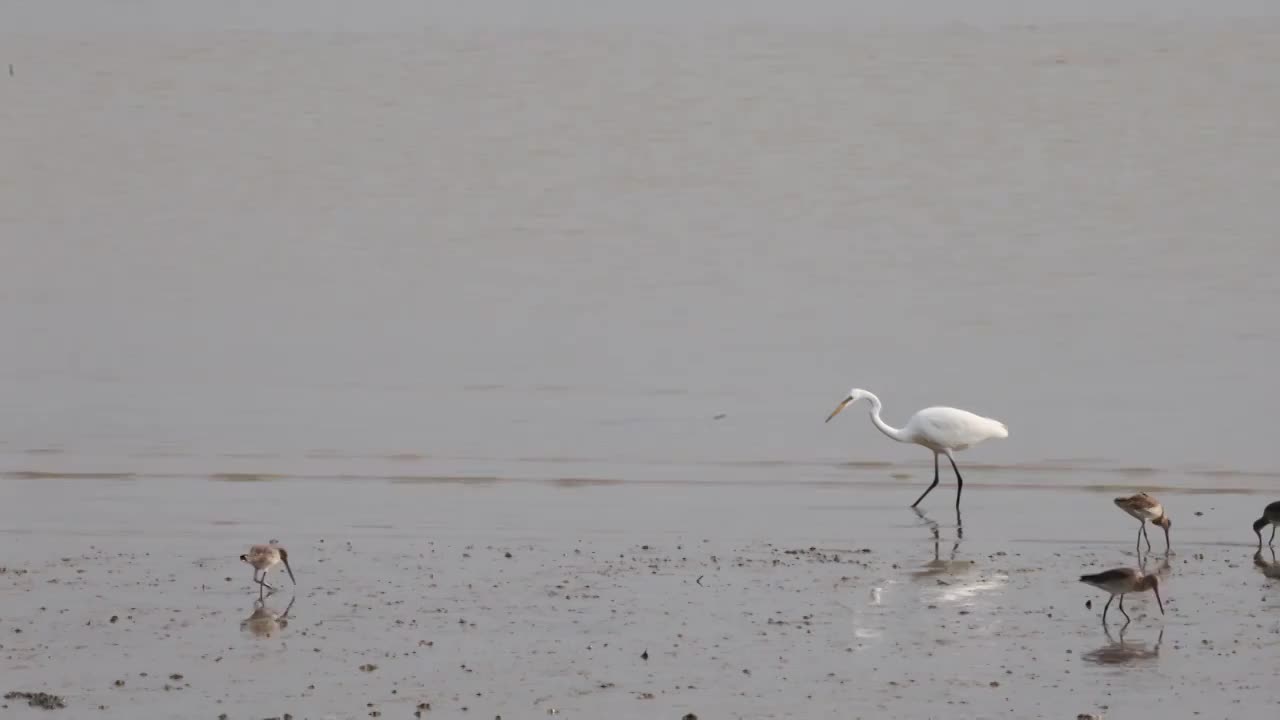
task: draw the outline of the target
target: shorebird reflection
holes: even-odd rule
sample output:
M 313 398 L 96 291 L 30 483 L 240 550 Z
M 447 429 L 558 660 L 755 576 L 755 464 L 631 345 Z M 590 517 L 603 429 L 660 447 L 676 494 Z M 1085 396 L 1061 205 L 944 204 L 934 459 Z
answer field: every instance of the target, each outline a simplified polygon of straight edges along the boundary
M 1253 557 L 1253 561 L 1256 567 L 1258 567 L 1264 576 L 1270 579 L 1280 579 L 1280 564 L 1276 559 L 1276 552 L 1273 547 L 1270 551 L 1271 559 L 1272 560 L 1268 561 L 1264 559 L 1262 550 L 1256 551 Z
M 1155 575 L 1162 581 L 1166 580 L 1172 573 L 1172 567 L 1169 558 L 1170 553 L 1167 550 L 1164 555 L 1160 558 L 1160 562 L 1156 567 L 1150 570 L 1147 569 L 1147 563 L 1151 558 L 1150 554 L 1145 555 L 1139 554 L 1139 570 L 1145 574 Z
M 1108 627 L 1103 625 L 1108 644 L 1082 655 L 1085 661 L 1101 665 L 1117 665 L 1157 659 L 1163 639 L 1164 628 L 1162 627 L 1153 646 L 1148 648 L 1147 644 L 1141 641 L 1133 643 L 1126 641 L 1126 633 L 1129 623 L 1125 623 L 1118 631 L 1119 640 L 1114 639 Z
M 241 630 L 247 632 L 256 637 L 268 638 L 288 626 L 288 615 L 297 597 L 293 596 L 283 613 L 278 613 L 266 606 L 264 600 L 260 599 L 254 601 L 254 608 L 252 614 L 241 622 Z

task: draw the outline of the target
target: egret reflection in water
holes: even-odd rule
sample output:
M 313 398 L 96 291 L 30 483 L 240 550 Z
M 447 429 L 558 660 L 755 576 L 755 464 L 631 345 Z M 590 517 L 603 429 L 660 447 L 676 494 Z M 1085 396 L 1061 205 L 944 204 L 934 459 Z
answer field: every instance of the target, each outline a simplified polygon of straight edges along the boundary
M 925 512 L 916 507 L 912 510 L 930 527 L 934 548 L 934 557 L 923 568 L 912 573 L 914 578 L 919 579 L 964 573 L 973 569 L 975 563 L 971 560 L 957 560 L 956 557 L 963 538 L 962 527 L 957 523 L 957 535 L 951 547 L 948 559 L 944 560 L 940 558 L 941 536 L 941 525 L 927 516 Z

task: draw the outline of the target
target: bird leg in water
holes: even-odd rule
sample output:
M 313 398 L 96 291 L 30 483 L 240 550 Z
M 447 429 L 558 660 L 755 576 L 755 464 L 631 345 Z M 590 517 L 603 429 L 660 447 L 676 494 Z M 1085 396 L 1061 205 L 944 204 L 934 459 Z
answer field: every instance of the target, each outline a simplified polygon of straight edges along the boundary
M 260 585 L 260 589 L 268 589 L 274 592 L 276 589 L 265 582 L 266 570 L 262 570 L 260 578 L 256 569 L 255 571 L 253 580 Z
M 1108 601 L 1104 607 L 1104 611 L 1102 616 L 1102 620 L 1105 627 L 1106 621 L 1106 616 L 1110 605 L 1114 599 L 1115 595 L 1109 597 Z
M 1274 546 L 1274 542 L 1276 533 L 1276 527 L 1273 523 L 1273 531 L 1270 539 L 1268 545 L 1270 547 Z M 1259 536 L 1260 538 L 1260 533 Z
M 935 452 L 935 473 L 933 481 L 929 488 L 913 503 L 911 507 L 914 508 L 939 484 L 939 477 L 938 454 Z
M 957 491 L 956 506 L 957 512 L 959 511 L 961 494 L 963 487 L 963 481 L 958 469 L 951 454 L 948 451 L 948 457 L 956 476 L 957 482 Z
M 1120 594 L 1120 601 L 1118 605 L 1119 610 L 1123 614 L 1126 619 L 1126 626 L 1131 619 L 1124 610 L 1123 605 L 1124 594 Z

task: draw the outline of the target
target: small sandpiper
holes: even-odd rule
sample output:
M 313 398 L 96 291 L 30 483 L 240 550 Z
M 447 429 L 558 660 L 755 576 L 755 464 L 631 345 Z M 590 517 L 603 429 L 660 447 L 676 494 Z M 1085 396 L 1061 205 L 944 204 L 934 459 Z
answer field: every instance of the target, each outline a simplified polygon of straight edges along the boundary
M 1081 575 L 1080 581 L 1103 590 L 1111 595 L 1104 609 L 1103 620 L 1105 625 L 1107 609 L 1117 595 L 1120 597 L 1119 609 L 1128 622 L 1130 619 L 1123 607 L 1124 594 L 1149 590 L 1154 592 L 1162 614 L 1164 614 L 1163 606 L 1158 587 L 1160 582 L 1156 575 L 1144 575 L 1141 571 L 1131 568 L 1117 568 L 1090 575 Z
M 1169 530 L 1171 523 L 1161 504 L 1158 500 L 1146 493 L 1142 493 L 1126 498 L 1115 498 L 1114 503 L 1128 514 L 1140 520 L 1140 527 L 1137 546 L 1139 553 L 1141 541 L 1145 538 L 1148 552 L 1151 552 L 1151 545 L 1144 526 L 1149 520 L 1152 524 L 1162 527 L 1166 536 L 1166 553 L 1170 551 Z
M 1267 546 L 1273 546 L 1276 532 L 1276 526 L 1280 524 L 1280 501 L 1270 503 L 1264 510 L 1263 516 L 1253 523 L 1253 528 L 1255 533 L 1258 537 L 1260 551 L 1262 547 L 1262 539 L 1261 532 L 1262 528 L 1269 524 L 1272 524 L 1272 534 Z
M 265 582 L 267 572 L 276 565 L 282 563 L 287 571 L 292 582 L 297 585 L 289 563 L 287 550 L 278 546 L 277 541 L 273 540 L 266 544 L 257 544 L 250 547 L 249 552 L 240 556 L 240 560 L 249 564 L 254 568 L 254 581 L 260 585 L 260 592 L 263 588 L 274 591 L 276 589 Z

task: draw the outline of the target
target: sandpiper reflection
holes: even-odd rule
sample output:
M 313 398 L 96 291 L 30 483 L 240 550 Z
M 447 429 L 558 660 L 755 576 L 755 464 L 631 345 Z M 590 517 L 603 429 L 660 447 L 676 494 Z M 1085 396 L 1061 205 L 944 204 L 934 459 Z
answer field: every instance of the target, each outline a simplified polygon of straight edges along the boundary
M 1104 624 L 1103 628 L 1107 639 L 1107 644 L 1082 656 L 1085 661 L 1102 665 L 1120 665 L 1157 659 L 1163 639 L 1164 628 L 1160 628 L 1155 644 L 1149 647 L 1147 643 L 1140 641 L 1128 641 L 1125 634 L 1130 623 L 1125 623 L 1118 631 L 1118 641 L 1112 634 L 1110 629 Z
M 1264 559 L 1263 550 L 1256 551 L 1253 557 L 1254 565 L 1259 568 L 1263 575 L 1270 579 L 1280 579 L 1280 563 L 1277 562 L 1275 549 L 1271 547 L 1270 552 L 1271 561 Z
M 288 616 L 296 597 L 291 598 L 289 604 L 281 614 L 266 605 L 263 599 L 255 600 L 252 614 L 241 622 L 241 630 L 246 632 L 256 637 L 270 638 L 288 626 Z

